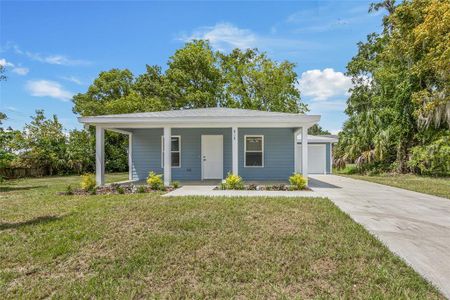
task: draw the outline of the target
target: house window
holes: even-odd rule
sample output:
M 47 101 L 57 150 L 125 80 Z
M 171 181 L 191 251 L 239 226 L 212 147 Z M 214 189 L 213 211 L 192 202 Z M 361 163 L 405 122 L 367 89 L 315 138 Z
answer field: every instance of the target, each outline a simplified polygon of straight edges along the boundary
M 172 167 L 181 167 L 181 137 L 179 136 L 172 136 L 171 139 L 171 159 Z M 162 135 L 161 140 L 161 165 L 163 169 L 164 167 L 164 138 Z
M 245 154 L 244 159 L 244 167 L 264 167 L 264 137 L 261 135 L 246 135 L 245 137 L 244 150 Z

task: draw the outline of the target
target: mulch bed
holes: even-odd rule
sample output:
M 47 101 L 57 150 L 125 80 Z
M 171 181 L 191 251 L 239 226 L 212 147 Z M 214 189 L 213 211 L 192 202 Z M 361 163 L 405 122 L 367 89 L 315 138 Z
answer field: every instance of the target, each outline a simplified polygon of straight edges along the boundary
M 265 185 L 248 184 L 250 185 L 245 185 L 243 189 L 241 190 L 247 190 L 266 191 L 296 191 L 298 190 L 293 190 L 290 185 L 286 184 Z M 309 188 L 307 187 L 301 190 L 302 191 L 313 191 Z M 223 190 L 220 186 L 216 186 L 215 190 Z
M 170 192 L 176 189 L 172 187 L 164 187 L 164 189 L 156 190 L 151 189 L 148 185 L 126 185 L 112 184 L 104 186 L 98 187 L 93 191 L 87 191 L 80 188 L 71 189 L 71 191 L 59 192 L 58 195 L 101 195 L 124 194 L 135 194 L 140 193 L 161 192 Z

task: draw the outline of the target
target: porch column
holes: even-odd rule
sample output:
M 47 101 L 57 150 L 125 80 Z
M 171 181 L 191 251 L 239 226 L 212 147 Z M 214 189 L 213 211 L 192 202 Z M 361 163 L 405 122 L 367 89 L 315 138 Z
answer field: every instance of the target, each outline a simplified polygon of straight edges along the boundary
M 166 186 L 170 186 L 171 182 L 171 128 L 169 127 L 164 127 L 164 179 L 164 185 Z
M 238 132 L 238 128 L 236 127 L 232 127 L 232 172 L 234 175 L 238 175 Z
M 105 161 L 104 154 L 105 156 L 104 145 L 104 130 L 102 127 L 96 126 L 96 182 L 97 186 L 102 186 L 105 182 L 104 178 L 105 166 Z
M 294 172 L 297 173 L 301 173 L 301 169 L 299 161 L 299 156 L 297 142 L 298 144 L 298 137 L 301 131 L 301 129 L 298 129 L 294 131 Z
M 308 176 L 308 142 L 307 131 L 308 127 L 303 126 L 302 129 L 302 137 L 301 135 L 302 141 L 302 174 L 307 180 Z
M 128 135 L 129 142 L 128 153 L 128 159 L 129 175 L 129 179 L 130 181 L 133 180 L 133 174 L 132 169 L 133 165 L 132 161 L 133 155 L 132 157 L 132 152 L 133 134 L 131 133 L 129 134 Z

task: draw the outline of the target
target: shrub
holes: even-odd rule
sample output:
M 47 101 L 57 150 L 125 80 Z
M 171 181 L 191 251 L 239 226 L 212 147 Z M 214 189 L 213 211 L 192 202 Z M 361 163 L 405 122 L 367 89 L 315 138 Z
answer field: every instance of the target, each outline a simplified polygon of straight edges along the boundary
M 137 188 L 137 192 L 140 193 L 145 193 L 146 191 L 145 187 L 141 185 L 142 186 L 138 186 Z
M 67 185 L 66 187 L 66 191 L 65 194 L 68 195 L 73 195 L 74 193 L 72 188 L 71 185 Z
M 125 194 L 125 190 L 122 186 L 118 186 L 116 189 L 116 190 L 118 193 L 119 194 Z
M 221 186 L 223 188 L 221 189 L 234 190 L 240 190 L 244 189 L 244 183 L 241 177 L 230 172 L 231 173 L 228 173 L 227 177 Z
M 298 173 L 294 173 L 293 175 L 289 177 L 289 181 L 291 185 L 291 187 L 295 190 L 301 190 L 305 188 L 307 184 L 307 179 L 300 174 Z
M 86 191 L 91 191 L 95 188 L 96 184 L 95 177 L 93 174 L 88 173 L 88 174 L 81 175 L 81 188 Z
M 440 138 L 429 144 L 425 146 L 417 146 L 412 148 L 410 158 L 408 162 L 408 166 L 415 172 L 426 175 L 445 176 L 450 176 L 450 136 L 448 135 Z
M 180 182 L 176 181 L 173 181 L 172 183 L 172 187 L 176 189 L 180 187 Z
M 149 174 L 148 178 L 147 176 L 147 182 L 151 189 L 154 190 L 162 190 L 164 189 L 164 185 L 161 174 L 156 174 L 156 173 L 152 171 Z

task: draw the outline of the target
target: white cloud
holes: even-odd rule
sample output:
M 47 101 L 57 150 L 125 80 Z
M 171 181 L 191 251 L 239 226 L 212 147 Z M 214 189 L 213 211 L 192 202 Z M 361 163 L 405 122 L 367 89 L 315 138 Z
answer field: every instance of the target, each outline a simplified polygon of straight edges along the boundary
M 29 73 L 29 69 L 24 67 L 16 67 L 12 69 L 12 72 L 17 73 L 15 74 L 21 75 L 23 76 L 28 74 Z
M 316 70 L 310 70 L 303 72 L 299 81 L 299 87 L 302 95 L 310 97 L 314 100 L 321 101 L 326 100 L 334 96 L 348 95 L 348 91 L 352 86 L 351 78 L 346 76 L 341 72 L 334 71 L 332 68 L 327 68 L 323 70 L 314 69 Z
M 11 71 L 19 75 L 27 75 L 29 71 L 29 69 L 24 67 L 17 66 L 14 64 L 10 62 L 6 61 L 7 60 L 3 58 L 1 59 L 0 60 L 0 65 L 6 68 L 9 67 L 13 70 Z
M 64 101 L 69 101 L 72 97 L 73 93 L 68 91 L 64 89 L 62 85 L 57 82 L 53 81 L 45 80 L 29 80 L 25 86 L 27 90 L 32 96 L 41 97 L 50 97 L 58 99 Z
M 330 112 L 337 111 L 342 112 L 346 109 L 346 104 L 345 100 L 337 100 L 329 101 L 331 100 L 326 100 L 324 101 L 313 101 L 309 103 L 308 104 L 311 113 L 314 114 L 320 114 L 326 111 Z
M 76 84 L 81 85 L 83 84 L 81 80 L 74 76 L 62 76 L 64 77 L 60 77 L 65 80 Z
M 197 39 L 209 40 L 212 47 L 217 50 L 224 51 L 228 51 L 234 48 L 246 49 L 251 48 L 261 48 L 264 50 L 297 50 L 300 48 L 311 47 L 312 43 L 307 43 L 298 39 L 290 39 L 259 35 L 248 29 L 242 29 L 230 23 L 218 23 L 213 26 L 207 26 L 201 27 L 193 31 L 193 33 L 189 35 L 181 35 L 178 39 L 185 42 Z M 272 34 L 277 33 L 272 30 Z
M 0 65 L 4 67 L 12 67 L 15 65 L 11 63 L 7 61 L 5 61 L 7 60 L 3 58 L 1 59 L 0 60 Z
M 44 63 L 56 65 L 63 65 L 67 66 L 78 65 L 86 65 L 91 63 L 85 60 L 77 59 L 72 59 L 65 55 L 44 55 L 40 53 L 37 53 L 29 51 L 22 50 L 18 45 L 9 42 L 2 50 L 5 51 L 11 49 L 17 54 L 25 56 L 32 60 Z

